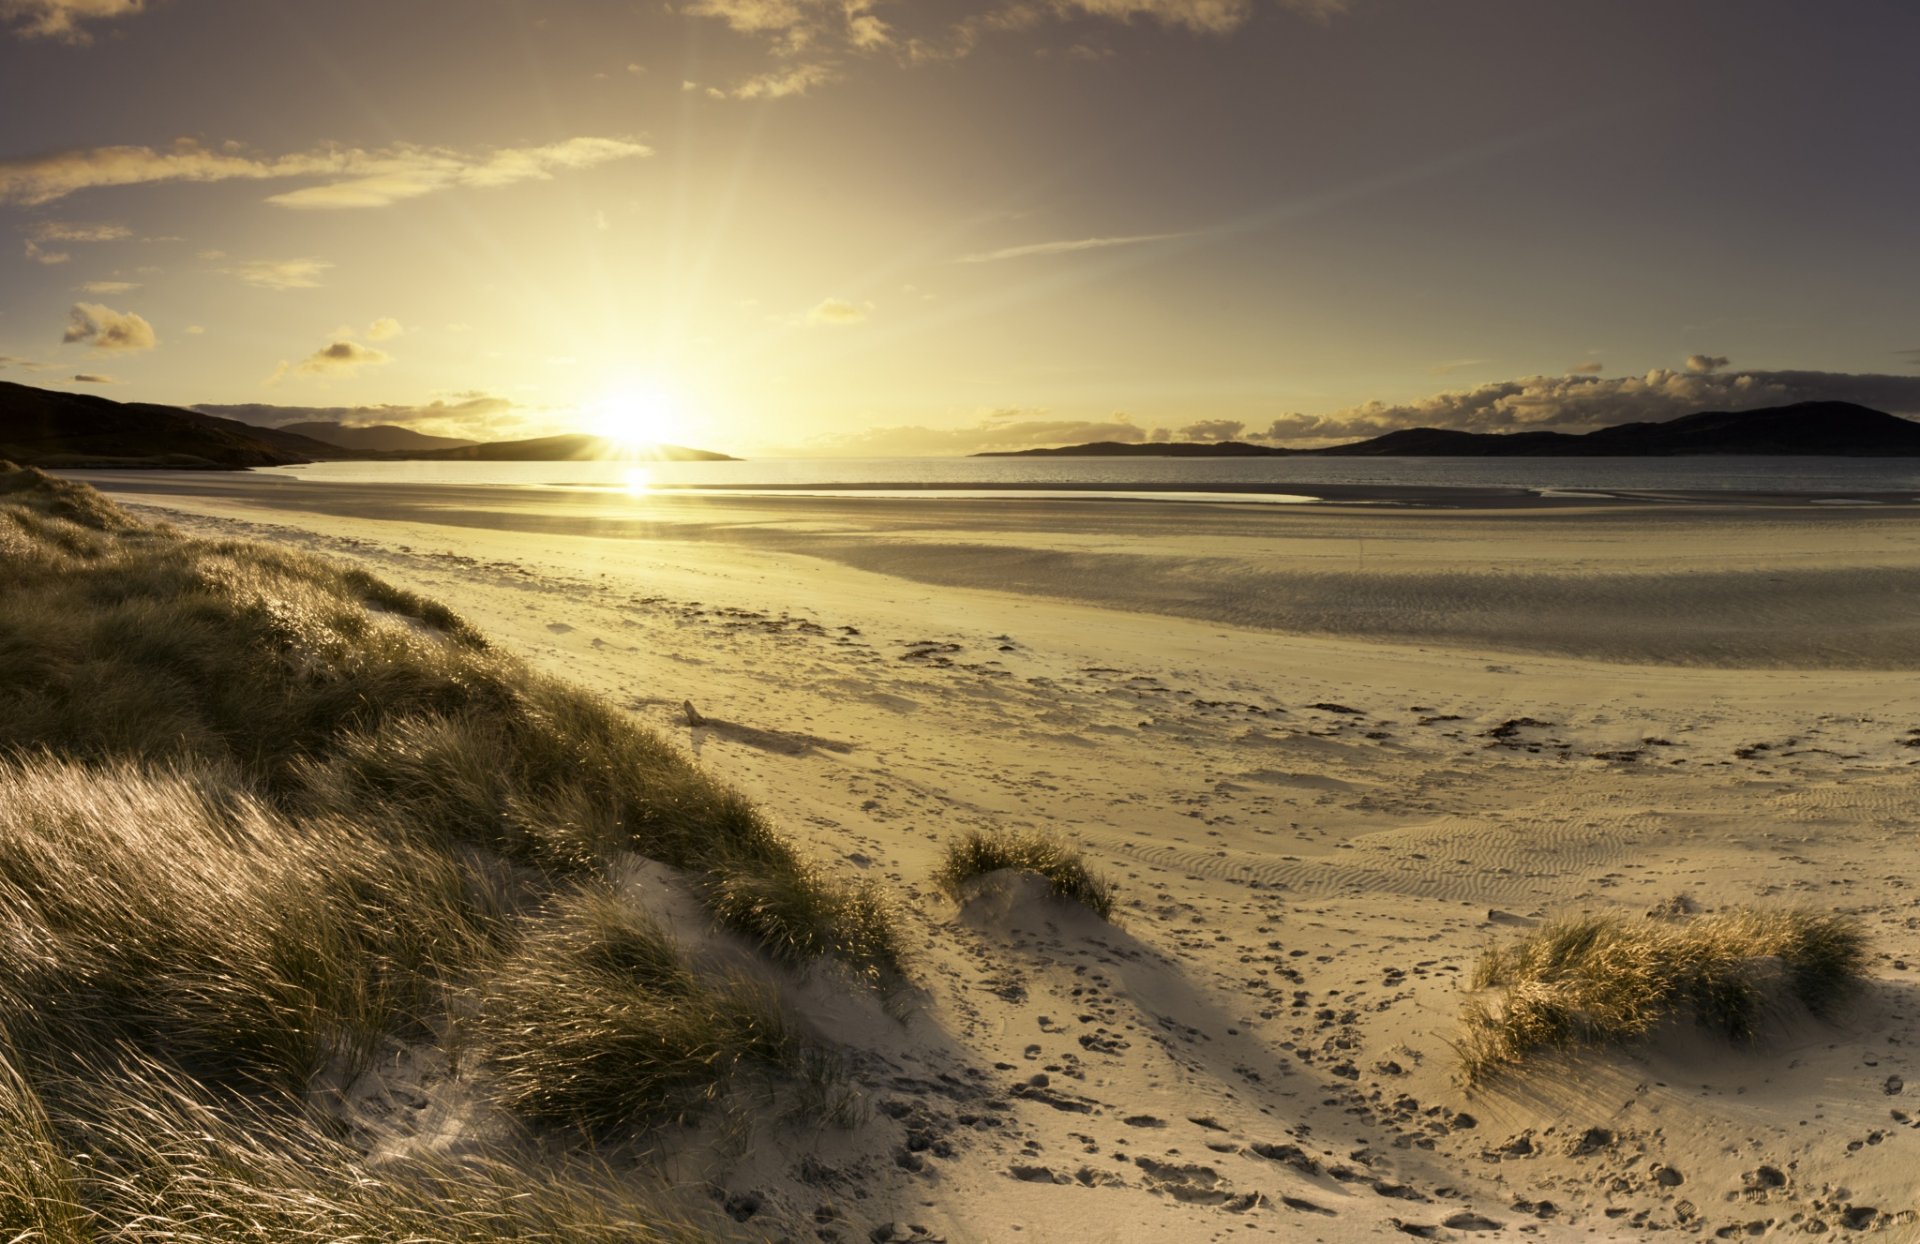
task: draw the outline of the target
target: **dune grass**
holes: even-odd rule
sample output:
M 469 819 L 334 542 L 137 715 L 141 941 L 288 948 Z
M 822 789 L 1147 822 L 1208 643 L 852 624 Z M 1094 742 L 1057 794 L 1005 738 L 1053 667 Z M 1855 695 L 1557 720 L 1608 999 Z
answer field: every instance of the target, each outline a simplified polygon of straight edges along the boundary
M 544 924 L 478 988 L 477 1050 L 490 1065 L 503 1099 L 524 1117 L 610 1139 L 642 1122 L 685 1118 L 706 1106 L 735 1069 L 748 1065 L 793 1070 L 799 1066 L 801 1046 L 767 993 L 744 979 L 704 980 L 690 971 L 670 934 L 600 885 L 564 897 Z
M 748 802 L 698 769 L 670 744 L 587 693 L 534 673 L 487 642 L 446 608 L 351 569 L 300 553 L 238 542 L 190 540 L 132 519 L 86 487 L 0 463 L 0 752 L 43 749 L 73 759 L 212 762 L 231 766 L 278 807 L 301 815 L 341 815 L 492 848 L 550 870 L 585 872 L 628 850 L 692 871 L 718 918 L 792 962 L 828 954 L 875 978 L 891 970 L 899 949 L 885 898 L 875 888 L 829 875 L 802 857 Z
M 1110 881 L 1089 869 L 1080 851 L 1057 839 L 1041 834 L 1012 831 L 988 832 L 974 830 L 951 842 L 934 880 L 951 896 L 960 897 L 965 881 L 994 871 L 1012 869 L 1035 873 L 1047 879 L 1054 894 L 1077 901 L 1105 920 L 1111 918 L 1113 898 Z
M 257 1241 L 346 1239 L 591 1241 L 705 1239 L 630 1180 L 617 1188 L 591 1168 L 548 1169 L 532 1148 L 460 1162 L 367 1161 L 311 1091 L 317 1080 L 345 1084 L 377 1053 L 416 1043 L 478 1053 L 461 1068 L 477 1095 L 531 1122 L 609 1138 L 697 1112 L 747 1072 L 803 1093 L 813 1053 L 763 990 L 693 968 L 668 936 L 621 906 L 607 882 L 640 854 L 672 866 L 717 919 L 777 962 L 831 957 L 872 981 L 894 972 L 899 944 L 885 896 L 808 862 L 758 811 L 658 737 L 587 694 L 533 673 L 443 607 L 321 559 L 245 543 L 194 540 L 133 518 L 85 487 L 0 464 L 0 1240 Z
M 1671 1018 L 1688 1016 L 1738 1042 L 1750 1039 L 1767 1000 L 1791 997 L 1818 1014 L 1859 983 L 1864 971 L 1867 939 L 1858 923 L 1845 917 L 1794 910 L 1737 909 L 1673 922 L 1645 917 L 1592 916 L 1554 922 L 1509 945 L 1489 950 L 1477 966 L 1471 986 L 1477 991 L 1498 990 L 1496 999 L 1474 998 L 1463 1009 L 1462 1065 L 1469 1082 L 1478 1083 L 1543 1051 L 1622 1043 L 1644 1035 Z
M 288 1102 L 220 1095 L 156 1062 L 126 1057 L 89 1063 L 82 1078 L 61 1084 L 55 1107 L 43 1107 L 31 1087 L 0 1058 L 0 1238 L 30 1244 L 331 1244 L 341 1241 L 408 1241 L 424 1244 L 718 1244 L 722 1238 L 667 1202 L 585 1160 L 529 1159 L 521 1154 L 369 1161 L 331 1128 Z M 49 1118 L 57 1110 L 72 1157 L 61 1154 Z M 40 1130 L 14 1126 L 19 1116 L 33 1116 Z

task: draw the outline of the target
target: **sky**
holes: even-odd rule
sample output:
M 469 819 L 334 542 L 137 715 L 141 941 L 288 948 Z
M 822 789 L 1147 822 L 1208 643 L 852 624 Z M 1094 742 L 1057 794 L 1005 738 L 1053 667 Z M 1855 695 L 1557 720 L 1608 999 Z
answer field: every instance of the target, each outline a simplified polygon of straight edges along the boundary
M 1583 429 L 1627 420 L 1830 397 L 1920 416 L 1919 5 L 1902 0 L 690 0 L 0 0 L 0 379 L 287 422 L 316 416 L 488 439 L 610 429 L 744 454 L 944 454 L 1100 439 L 1248 439 L 1309 446 L 1404 426 Z

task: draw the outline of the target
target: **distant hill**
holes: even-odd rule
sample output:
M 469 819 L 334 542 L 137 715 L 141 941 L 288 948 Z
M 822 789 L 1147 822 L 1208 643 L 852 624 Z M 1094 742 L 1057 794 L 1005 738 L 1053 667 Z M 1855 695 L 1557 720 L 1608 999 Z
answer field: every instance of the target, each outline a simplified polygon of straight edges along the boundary
M 421 453 L 408 453 L 406 457 L 428 460 L 523 461 L 565 461 L 632 458 L 679 461 L 730 461 L 735 459 L 726 454 L 666 444 L 654 445 L 641 452 L 628 451 L 603 438 L 574 434 L 513 441 L 492 442 Z
M 61 468 L 106 467 L 239 468 L 280 465 L 357 455 L 312 438 L 174 407 L 141 403 L 123 403 L 93 395 L 41 389 L 0 381 L 0 458 L 26 465 Z
M 1851 403 L 1814 401 L 1737 412 L 1705 411 L 1662 422 L 1633 422 L 1582 434 L 1554 432 L 1477 433 L 1435 428 L 1406 428 L 1354 443 L 1310 450 L 1271 448 L 1237 442 L 1128 444 L 1101 442 L 1057 448 L 981 453 L 975 457 L 1046 456 L 1240 457 L 1295 454 L 1337 456 L 1502 457 L 1765 455 L 1887 457 L 1920 456 L 1920 423 Z
M 1803 402 L 1790 405 L 1735 412 L 1704 411 L 1668 421 L 1627 423 L 1580 435 L 1544 431 L 1501 434 L 1471 433 L 1429 428 L 1405 429 L 1351 444 L 1309 451 L 1328 456 L 1672 456 L 1705 455 L 1920 456 L 1920 423 L 1847 402 Z
M 973 457 L 1063 456 L 1086 457 L 1256 457 L 1293 455 L 1304 451 L 1254 445 L 1236 441 L 1214 442 L 1170 442 L 1128 443 L 1103 441 L 1073 446 L 976 453 Z
M 349 426 L 338 422 L 308 421 L 281 425 L 278 430 L 304 436 L 346 448 L 375 452 L 407 454 L 473 446 L 479 443 L 471 440 L 423 434 L 398 425 Z

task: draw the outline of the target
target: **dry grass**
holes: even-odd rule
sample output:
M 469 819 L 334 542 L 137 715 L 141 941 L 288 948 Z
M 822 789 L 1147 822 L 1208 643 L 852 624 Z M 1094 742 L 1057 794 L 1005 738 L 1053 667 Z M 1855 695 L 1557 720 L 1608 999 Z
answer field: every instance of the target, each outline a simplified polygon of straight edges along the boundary
M 1742 909 L 1676 921 L 1611 916 L 1578 918 L 1547 925 L 1510 945 L 1489 951 L 1477 966 L 1472 988 L 1500 991 L 1496 999 L 1473 999 L 1463 1011 L 1462 1067 L 1470 1082 L 1479 1082 L 1542 1051 L 1619 1043 L 1643 1036 L 1670 1018 L 1687 1015 L 1735 1040 L 1748 1040 L 1768 998 L 1791 997 L 1818 1014 L 1859 983 L 1865 964 L 1865 935 L 1857 923 L 1844 917 L 1807 912 Z
M 892 912 L 877 890 L 832 876 L 801 856 L 754 808 L 656 736 L 587 694 L 534 674 L 440 606 L 320 559 L 243 543 L 198 541 L 134 520 L 87 488 L 0 464 L 0 1242 L 339 1240 L 586 1241 L 708 1239 L 631 1179 L 618 1188 L 586 1166 L 550 1167 L 530 1149 L 453 1163 L 368 1162 L 308 1093 L 318 1074 L 348 1080 L 376 1049 L 442 1042 L 481 1053 L 462 1073 L 526 1120 L 609 1137 L 689 1114 L 728 1092 L 740 1070 L 805 1094 L 816 1058 L 766 995 L 735 980 L 695 971 L 667 936 L 622 908 L 604 882 L 641 854 L 674 867 L 717 919 L 781 962 L 832 956 L 868 979 L 889 976 L 898 958 Z
M 935 880 L 949 894 L 959 898 L 964 883 L 973 878 L 1004 869 L 1028 871 L 1046 878 L 1055 894 L 1077 901 L 1105 920 L 1111 917 L 1113 898 L 1109 880 L 1089 869 L 1080 851 L 1056 839 L 1040 834 L 1013 832 L 988 833 L 975 830 L 950 843 Z
M 529 671 L 442 606 L 322 559 L 252 544 L 187 540 L 166 529 L 139 524 L 86 487 L 0 464 L 0 747 L 92 761 L 191 762 L 230 766 L 277 807 L 300 816 L 338 815 L 494 849 L 549 870 L 587 872 L 628 850 L 694 872 L 717 916 L 791 962 L 831 954 L 874 978 L 890 971 L 898 945 L 887 905 L 872 887 L 829 875 L 802 857 L 745 799 L 703 773 L 673 746 L 591 695 Z
M 769 995 L 742 978 L 716 982 L 694 975 L 669 933 L 622 902 L 606 887 L 594 886 L 561 899 L 551 916 L 478 989 L 478 1043 L 501 1097 L 523 1117 L 612 1139 L 642 1123 L 683 1119 L 705 1107 L 743 1065 L 797 1070 L 802 1048 Z

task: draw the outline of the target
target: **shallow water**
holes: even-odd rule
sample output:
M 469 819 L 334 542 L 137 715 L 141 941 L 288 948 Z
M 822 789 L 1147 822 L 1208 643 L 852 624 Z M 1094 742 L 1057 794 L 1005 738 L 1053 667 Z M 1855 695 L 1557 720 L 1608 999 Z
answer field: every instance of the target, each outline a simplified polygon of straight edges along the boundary
M 1166 501 L 1177 491 L 1196 501 L 1213 492 L 1315 495 L 1319 487 L 1515 489 L 1544 494 L 1639 492 L 1791 493 L 1852 500 L 1861 495 L 1920 494 L 1920 459 L 1857 459 L 1822 457 L 1730 457 L 1554 459 L 1314 458 L 1235 459 L 1047 458 L 776 459 L 725 462 L 325 462 L 270 471 L 316 482 L 445 484 L 591 488 L 619 490 L 670 489 L 822 490 L 937 489 L 964 496 L 1000 490 L 1058 489 L 1080 494 L 1146 493 Z

